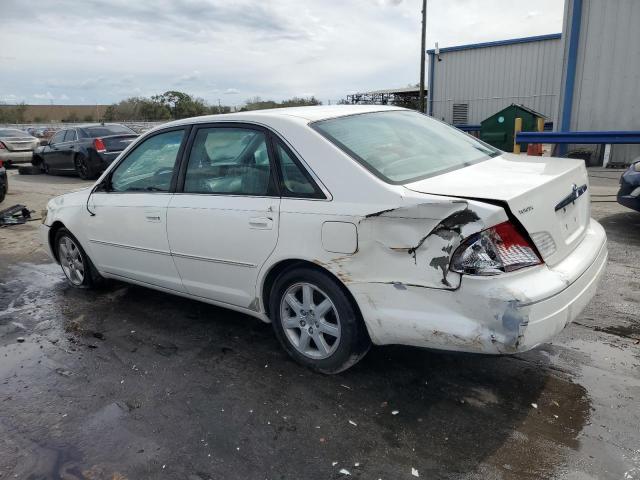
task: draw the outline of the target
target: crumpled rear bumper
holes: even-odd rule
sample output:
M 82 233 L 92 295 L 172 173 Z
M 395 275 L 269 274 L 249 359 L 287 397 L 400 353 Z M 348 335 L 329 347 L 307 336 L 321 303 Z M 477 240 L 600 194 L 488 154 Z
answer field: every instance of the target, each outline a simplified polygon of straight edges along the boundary
M 361 283 L 348 285 L 359 305 L 372 340 L 376 344 L 401 344 L 448 350 L 495 354 L 512 353 L 528 350 L 551 339 L 577 317 L 594 295 L 605 268 L 608 254 L 604 229 L 592 219 L 584 238 L 578 247 L 560 263 L 551 268 L 543 265 L 493 277 L 480 277 L 464 276 L 459 288 L 454 291 L 425 288 L 399 284 L 383 284 Z

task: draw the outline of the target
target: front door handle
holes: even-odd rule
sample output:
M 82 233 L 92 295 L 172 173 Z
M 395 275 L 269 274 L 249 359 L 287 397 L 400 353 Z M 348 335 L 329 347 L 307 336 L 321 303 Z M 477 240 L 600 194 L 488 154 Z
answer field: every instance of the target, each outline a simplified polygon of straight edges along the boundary
M 249 227 L 253 229 L 262 229 L 269 230 L 273 228 L 273 219 L 266 217 L 253 217 L 249 219 Z
M 145 217 L 146 222 L 159 223 L 161 222 L 160 210 L 146 210 L 144 213 Z

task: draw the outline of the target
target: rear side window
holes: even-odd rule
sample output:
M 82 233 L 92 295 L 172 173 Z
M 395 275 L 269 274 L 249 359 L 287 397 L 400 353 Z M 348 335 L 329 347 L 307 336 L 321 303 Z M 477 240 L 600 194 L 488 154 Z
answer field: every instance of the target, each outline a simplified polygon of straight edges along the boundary
M 281 189 L 284 196 L 304 198 L 325 198 L 324 196 L 307 171 L 296 161 L 290 151 L 278 140 L 276 143 L 276 153 L 278 157 L 281 175 Z
M 194 140 L 189 157 L 185 178 L 184 193 L 272 196 L 275 192 L 265 134 L 257 130 L 242 128 L 211 127 L 199 129 Z
M 64 142 L 69 142 L 74 141 L 77 139 L 75 130 L 67 130 L 64 138 Z
M 148 138 L 138 145 L 115 169 L 111 178 L 111 190 L 117 192 L 134 192 L 138 191 L 155 192 L 169 192 L 178 154 L 184 135 L 184 130 L 177 130 L 158 134 Z

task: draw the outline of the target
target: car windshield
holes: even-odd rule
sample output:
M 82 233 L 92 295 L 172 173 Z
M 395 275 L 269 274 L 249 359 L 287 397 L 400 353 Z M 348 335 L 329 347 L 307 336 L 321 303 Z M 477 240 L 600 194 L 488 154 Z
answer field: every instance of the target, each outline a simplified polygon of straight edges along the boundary
M 312 127 L 384 181 L 394 184 L 403 184 L 466 166 L 500 154 L 500 151 L 444 123 L 417 112 L 409 111 L 388 111 L 352 115 L 315 122 Z
M 120 125 L 100 125 L 102 126 L 88 127 L 83 128 L 86 137 L 93 138 L 101 137 L 106 136 L 124 134 L 135 134 L 135 132 L 127 127 Z
M 0 137 L 25 137 L 30 136 L 28 133 L 20 130 L 14 129 L 0 129 Z

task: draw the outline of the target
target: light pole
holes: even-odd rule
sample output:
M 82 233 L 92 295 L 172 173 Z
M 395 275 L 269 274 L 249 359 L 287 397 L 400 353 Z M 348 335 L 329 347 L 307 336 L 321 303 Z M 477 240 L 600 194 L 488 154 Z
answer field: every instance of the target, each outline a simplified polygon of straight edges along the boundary
M 426 36 L 427 4 L 427 0 L 423 0 L 422 11 L 421 47 L 420 74 L 420 85 L 419 98 L 420 110 L 423 114 L 425 111 L 425 97 L 424 93 L 425 89 L 425 64 Z

